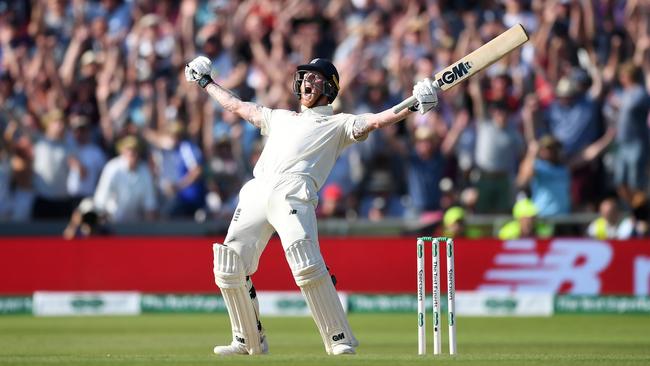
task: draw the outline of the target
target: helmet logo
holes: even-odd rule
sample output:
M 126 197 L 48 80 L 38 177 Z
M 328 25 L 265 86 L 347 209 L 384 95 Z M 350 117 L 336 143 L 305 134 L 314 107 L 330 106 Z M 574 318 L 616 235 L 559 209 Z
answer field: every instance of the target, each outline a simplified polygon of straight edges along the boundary
M 336 76 L 337 75 L 332 75 L 332 80 L 334 83 L 337 90 L 340 89 L 339 82 Z

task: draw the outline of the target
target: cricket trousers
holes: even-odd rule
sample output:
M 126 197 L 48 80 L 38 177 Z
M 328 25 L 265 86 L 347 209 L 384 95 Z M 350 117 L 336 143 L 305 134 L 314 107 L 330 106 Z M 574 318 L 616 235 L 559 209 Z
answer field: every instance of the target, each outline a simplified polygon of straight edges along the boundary
M 255 178 L 246 183 L 242 188 L 239 194 L 239 202 L 232 218 L 224 244 L 236 251 L 243 262 L 247 275 L 253 274 L 257 269 L 260 257 L 273 233 L 277 231 L 285 251 L 291 244 L 301 240 L 310 241 L 318 247 L 317 224 L 315 211 L 318 201 L 317 190 L 311 178 L 298 175 L 279 175 L 272 178 Z

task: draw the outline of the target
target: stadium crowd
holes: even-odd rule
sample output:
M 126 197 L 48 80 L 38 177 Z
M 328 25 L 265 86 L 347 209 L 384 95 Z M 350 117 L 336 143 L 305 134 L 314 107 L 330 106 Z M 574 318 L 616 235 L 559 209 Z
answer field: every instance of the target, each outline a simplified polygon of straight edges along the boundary
M 435 73 L 519 22 L 530 34 L 530 41 L 473 79 L 441 94 L 438 109 L 425 115 L 412 114 L 406 122 L 372 133 L 367 141 L 345 150 L 322 190 L 318 213 L 323 217 L 380 219 L 398 217 L 417 220 L 452 208 L 457 222 L 466 214 L 520 214 L 542 218 L 581 212 L 600 212 L 602 217 L 587 232 L 594 237 L 641 236 L 648 233 L 650 68 L 650 3 L 640 0 L 488 0 L 484 1 L 366 0 L 303 1 L 299 0 L 43 0 L 0 2 L 0 221 L 65 219 L 78 210 L 98 212 L 112 222 L 165 219 L 183 217 L 204 220 L 231 218 L 240 186 L 249 178 L 264 141 L 256 128 L 226 111 L 183 78 L 184 64 L 201 53 L 213 61 L 213 79 L 243 98 L 269 107 L 297 110 L 297 98 L 290 92 L 295 66 L 316 57 L 331 58 L 341 74 L 341 90 L 334 109 L 350 113 L 379 112 L 410 96 L 414 81 Z

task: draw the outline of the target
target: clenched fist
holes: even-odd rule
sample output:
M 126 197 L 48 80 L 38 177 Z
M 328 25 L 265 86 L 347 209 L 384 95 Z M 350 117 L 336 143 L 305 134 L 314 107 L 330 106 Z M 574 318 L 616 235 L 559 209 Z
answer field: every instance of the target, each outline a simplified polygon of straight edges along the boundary
M 199 56 L 194 59 L 187 64 L 185 68 L 185 77 L 188 82 L 199 82 L 200 87 L 205 87 L 208 83 L 212 81 L 210 76 L 211 70 L 211 60 L 204 56 Z
M 418 105 L 418 109 L 421 114 L 424 114 L 428 111 L 436 107 L 438 104 L 437 90 L 438 88 L 432 80 L 428 78 L 423 80 L 416 83 L 413 89 L 413 96 L 417 99 Z

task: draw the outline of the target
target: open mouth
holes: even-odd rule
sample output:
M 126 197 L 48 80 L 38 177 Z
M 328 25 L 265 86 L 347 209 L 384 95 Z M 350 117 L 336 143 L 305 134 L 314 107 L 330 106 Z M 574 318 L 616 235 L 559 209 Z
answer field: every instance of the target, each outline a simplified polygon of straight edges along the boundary
M 312 87 L 310 86 L 305 86 L 305 94 L 307 94 L 311 95 L 312 93 Z

